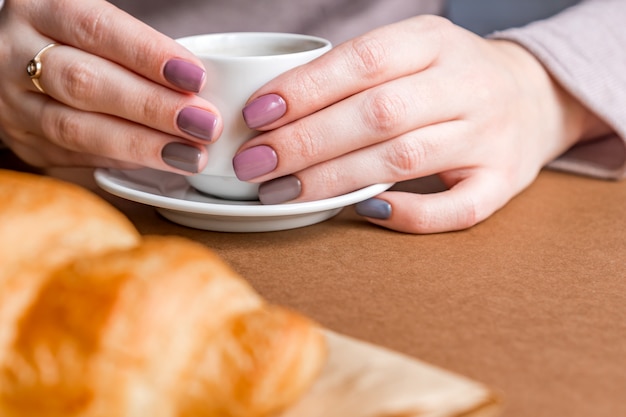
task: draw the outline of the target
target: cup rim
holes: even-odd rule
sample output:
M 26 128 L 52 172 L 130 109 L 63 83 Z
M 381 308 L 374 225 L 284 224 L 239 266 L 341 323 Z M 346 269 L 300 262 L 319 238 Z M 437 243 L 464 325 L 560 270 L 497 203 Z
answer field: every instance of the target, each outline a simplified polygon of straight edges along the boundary
M 221 32 L 201 34 L 187 36 L 176 39 L 177 42 L 188 49 L 198 57 L 203 58 L 235 60 L 244 60 L 270 58 L 276 59 L 282 57 L 291 57 L 306 53 L 332 48 L 332 43 L 328 40 L 318 36 L 286 32 L 262 32 L 254 31 L 244 32 Z M 199 42 L 208 39 L 222 39 L 223 41 L 245 39 L 257 41 L 257 42 L 270 39 L 276 39 L 286 41 L 307 41 L 313 43 L 313 47 L 292 52 L 270 54 L 250 55 L 234 55 L 215 53 L 208 51 L 198 51 L 194 46 Z

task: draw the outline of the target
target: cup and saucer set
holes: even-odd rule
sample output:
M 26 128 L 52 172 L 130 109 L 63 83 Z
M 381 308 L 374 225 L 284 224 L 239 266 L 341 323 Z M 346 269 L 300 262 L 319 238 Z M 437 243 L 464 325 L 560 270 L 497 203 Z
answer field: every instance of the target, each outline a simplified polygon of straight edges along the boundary
M 99 169 L 94 173 L 97 184 L 106 191 L 123 198 L 155 207 L 160 214 L 173 222 L 198 229 L 226 232 L 264 232 L 297 228 L 321 222 L 335 216 L 345 207 L 373 197 L 390 188 L 394 184 L 377 184 L 343 195 L 317 201 L 266 205 L 254 200 L 258 186 L 237 180 L 231 162 L 239 147 L 258 133 L 249 128 L 243 120 L 242 111 L 249 97 L 262 85 L 285 71 L 318 58 L 332 48 L 327 39 L 299 34 L 240 32 L 196 35 L 177 40 L 201 60 L 208 74 L 203 89 L 197 94 L 219 107 L 224 120 L 224 128 L 219 140 L 209 145 L 207 168 L 197 175 L 189 177 L 150 169 L 130 170 Z

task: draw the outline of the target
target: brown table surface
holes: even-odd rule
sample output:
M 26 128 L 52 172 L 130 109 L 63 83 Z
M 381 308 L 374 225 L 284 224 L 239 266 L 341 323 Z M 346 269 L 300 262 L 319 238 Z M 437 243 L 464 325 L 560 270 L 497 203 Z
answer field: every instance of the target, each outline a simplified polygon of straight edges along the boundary
M 176 225 L 160 217 L 152 207 L 123 200 L 98 189 L 88 169 L 55 169 L 48 174 L 79 183 L 95 191 L 126 214 L 143 234 L 172 234 L 185 236 L 210 246 L 256 287 L 268 300 L 295 308 L 335 331 L 384 346 L 488 384 L 505 398 L 503 417 L 577 417 L 626 416 L 626 182 L 608 182 L 548 171 L 542 172 L 534 184 L 488 220 L 468 231 L 432 235 L 407 235 L 375 227 L 361 220 L 350 206 L 330 221 L 299 229 L 269 233 L 235 234 L 202 231 Z M 6 151 L 0 153 L 0 168 L 27 169 Z

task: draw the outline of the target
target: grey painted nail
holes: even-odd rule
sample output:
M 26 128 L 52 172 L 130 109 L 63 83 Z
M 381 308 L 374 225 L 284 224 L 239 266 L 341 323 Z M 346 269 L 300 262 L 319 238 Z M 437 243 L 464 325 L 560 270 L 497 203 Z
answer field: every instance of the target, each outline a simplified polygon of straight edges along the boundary
M 199 165 L 201 157 L 201 151 L 195 147 L 176 142 L 168 143 L 162 150 L 162 154 L 161 155 L 164 162 L 170 166 L 191 173 L 199 173 Z
M 390 218 L 392 213 L 392 208 L 390 204 L 386 201 L 380 199 L 374 198 L 370 198 L 372 199 L 365 200 L 356 204 L 355 208 L 358 215 L 375 219 L 386 220 Z
M 289 175 L 266 182 L 260 185 L 259 190 L 259 200 L 264 204 L 277 204 L 286 202 L 297 198 L 301 192 L 301 181 L 295 176 Z

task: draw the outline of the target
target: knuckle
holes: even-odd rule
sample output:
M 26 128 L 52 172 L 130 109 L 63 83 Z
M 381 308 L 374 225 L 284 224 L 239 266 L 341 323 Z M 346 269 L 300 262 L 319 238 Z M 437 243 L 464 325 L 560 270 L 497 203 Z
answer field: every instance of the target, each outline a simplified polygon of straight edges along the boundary
M 72 22 L 74 29 L 73 34 L 76 39 L 76 44 L 81 46 L 81 49 L 98 51 L 103 49 L 103 45 L 111 42 L 110 35 L 112 31 L 119 27 L 119 16 L 117 16 L 116 11 L 109 8 L 96 7 L 82 13 L 75 18 Z M 151 66 L 166 56 L 166 52 L 156 43 L 151 36 L 133 38 L 132 58 L 135 63 L 137 68 L 146 68 Z
M 416 140 L 409 136 L 405 136 L 396 139 L 387 158 L 391 165 L 392 175 L 396 178 L 407 179 L 413 177 L 429 154 L 427 147 L 424 143 Z
M 388 60 L 388 51 L 384 44 L 377 38 L 369 35 L 365 35 L 351 41 L 352 60 L 351 61 L 361 75 L 366 78 L 376 78 L 385 70 Z
M 316 160 L 320 152 L 320 146 L 319 141 L 315 139 L 314 134 L 308 129 L 295 129 L 291 136 L 293 139 L 290 143 L 289 149 L 297 158 L 301 158 L 307 160 Z
M 457 26 L 453 24 L 450 20 L 442 16 L 430 15 L 421 15 L 416 18 L 416 21 L 421 33 L 427 34 L 429 42 L 436 42 L 439 44 L 445 39 L 454 31 L 455 31 Z
M 322 97 L 328 93 L 328 80 L 324 78 L 317 78 L 317 73 L 305 70 L 304 68 L 297 68 L 297 81 L 293 85 L 293 90 L 292 95 L 295 97 L 306 97 L 307 102 L 311 102 L 314 103 L 319 102 Z
M 133 54 L 132 59 L 133 59 L 135 68 L 149 68 L 154 66 L 156 62 L 162 62 L 167 58 L 166 51 L 150 37 L 143 37 L 135 41 L 132 52 Z
M 436 32 L 444 32 L 451 29 L 455 26 L 449 19 L 442 16 L 434 15 L 422 15 L 418 17 L 420 24 L 427 28 Z
M 142 134 L 133 132 L 129 132 L 123 143 L 122 149 L 116 150 L 111 151 L 119 154 L 116 159 L 129 162 L 137 162 L 141 163 L 148 158 L 157 160 L 158 156 L 152 154 L 146 145 L 150 143 L 149 138 L 147 138 Z
M 61 146 L 68 149 L 77 150 L 77 140 L 82 136 L 81 133 L 82 130 L 80 121 L 78 119 L 74 114 L 69 112 L 61 114 L 55 113 L 53 118 L 51 112 L 44 112 L 44 116 L 42 120 L 42 124 L 45 136 L 50 138 L 55 142 Z
M 408 106 L 401 97 L 387 93 L 380 92 L 375 94 L 368 100 L 369 104 L 366 109 L 364 124 L 371 130 L 380 134 L 387 134 L 395 131 L 400 123 L 406 119 L 408 111 Z
M 83 13 L 73 20 L 73 22 L 75 28 L 74 33 L 77 43 L 86 47 L 95 48 L 100 46 L 104 36 L 110 32 L 110 27 L 113 27 L 113 15 L 112 17 L 106 8 L 95 7 Z
M 93 67 L 86 62 L 82 61 L 75 61 L 65 67 L 60 74 L 61 78 L 61 84 L 64 88 L 66 93 L 73 102 L 80 102 L 84 101 L 86 97 L 90 97 L 95 84 L 96 75 L 94 72 Z
M 136 104 L 135 108 L 137 108 L 139 112 L 138 116 L 140 120 L 146 121 L 150 124 L 157 124 L 162 123 L 164 116 L 171 113 L 170 107 L 165 104 L 162 99 L 155 99 L 153 100 L 141 100 Z M 174 108 L 182 108 L 182 102 L 180 105 Z M 153 97 L 158 97 L 160 96 L 154 93 Z
M 333 169 L 332 164 L 320 164 L 316 166 L 315 173 L 314 190 L 337 190 L 339 186 L 350 188 L 351 184 L 347 184 L 346 181 L 345 175 L 343 176 L 335 169 Z M 310 182 L 308 186 L 311 186 Z
M 459 41 L 458 35 L 459 31 L 459 27 L 446 18 L 441 16 L 427 15 L 416 16 L 413 21 L 414 25 L 413 29 L 414 33 L 418 35 L 424 45 L 428 45 L 428 49 L 434 52 L 431 61 L 436 61 L 444 52 L 449 50 L 451 44 L 458 49 Z
M 133 129 L 123 129 L 119 131 L 123 133 L 123 141 L 117 141 L 111 140 L 105 136 L 100 135 L 93 137 L 89 144 L 89 153 L 108 157 L 119 161 L 137 163 L 141 164 L 152 156 L 148 154 L 148 145 L 150 141 L 145 134 L 141 134 Z

